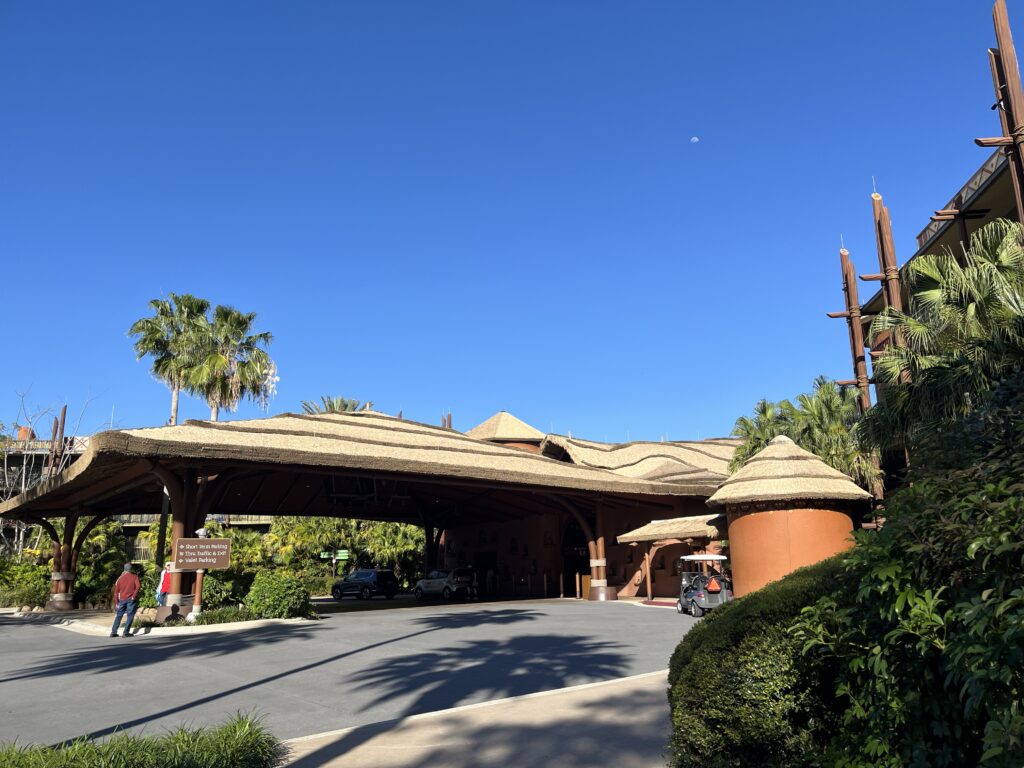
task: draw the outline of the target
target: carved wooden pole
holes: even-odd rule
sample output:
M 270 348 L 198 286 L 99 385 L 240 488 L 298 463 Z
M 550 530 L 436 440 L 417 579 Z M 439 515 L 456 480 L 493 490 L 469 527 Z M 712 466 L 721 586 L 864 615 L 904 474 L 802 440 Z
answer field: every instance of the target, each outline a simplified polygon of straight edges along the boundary
M 859 405 L 862 413 L 871 407 L 870 390 L 866 364 L 864 336 L 855 270 L 847 250 L 843 248 L 839 250 L 846 311 L 837 313 L 828 313 L 831 318 L 845 317 L 847 321 L 854 373 L 854 381 L 859 393 Z

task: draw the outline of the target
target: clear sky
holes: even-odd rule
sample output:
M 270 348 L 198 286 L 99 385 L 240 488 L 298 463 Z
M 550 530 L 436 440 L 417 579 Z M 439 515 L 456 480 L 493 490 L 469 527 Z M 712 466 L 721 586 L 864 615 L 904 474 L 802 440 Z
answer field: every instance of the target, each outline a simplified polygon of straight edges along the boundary
M 994 43 L 989 2 L 713 3 L 649 0 L 642 3 L 550 0 L 503 2 L 324 2 L 0 3 L 0 257 L 5 322 L 0 360 L 0 421 L 15 421 L 23 392 L 31 409 L 67 404 L 82 433 L 113 426 L 159 426 L 168 416 L 169 394 L 134 357 L 126 330 L 155 296 L 186 291 L 259 314 L 259 329 L 270 331 L 281 380 L 269 413 L 290 411 L 326 392 L 375 402 L 377 409 L 436 424 L 449 408 L 461 430 L 504 408 L 544 430 L 604 440 L 697 438 L 723 434 L 761 398 L 795 397 L 820 373 L 841 379 L 851 376 L 846 328 L 823 314 L 842 306 L 837 253 L 841 233 L 861 273 L 877 268 L 869 199 L 873 175 L 892 212 L 899 258 L 912 254 L 916 234 L 987 156 L 971 139 L 999 133 L 986 52 Z M 1024 0 L 1011 0 L 1011 19 L 1024 42 Z M 207 418 L 206 405 L 188 397 L 181 416 Z M 246 403 L 229 419 L 261 414 Z

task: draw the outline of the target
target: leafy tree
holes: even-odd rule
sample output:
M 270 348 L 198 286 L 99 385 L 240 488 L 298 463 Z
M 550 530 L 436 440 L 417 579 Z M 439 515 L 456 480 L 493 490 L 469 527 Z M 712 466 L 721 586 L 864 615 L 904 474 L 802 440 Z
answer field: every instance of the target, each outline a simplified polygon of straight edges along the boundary
M 180 390 L 186 387 L 190 367 L 194 362 L 197 341 L 196 334 L 209 308 L 209 302 L 191 295 L 170 293 L 167 299 L 153 299 L 148 303 L 154 315 L 136 320 L 127 332 L 136 338 L 134 348 L 138 358 L 152 357 L 152 374 L 171 389 L 171 413 L 168 424 L 176 425 Z
M 248 397 L 264 408 L 276 390 L 276 366 L 265 348 L 272 342 L 272 334 L 265 332 L 253 333 L 256 313 L 243 313 L 231 307 L 219 305 L 214 309 L 212 320 L 204 317 L 194 337 L 198 347 L 195 364 L 189 370 L 187 380 L 190 387 L 203 395 L 211 409 L 211 421 L 217 421 L 221 407 L 233 411 L 241 400 Z
M 743 439 L 732 460 L 730 469 L 734 471 L 759 452 L 776 436 L 785 435 L 803 448 L 815 454 L 831 466 L 848 475 L 863 487 L 873 490 L 881 477 L 874 453 L 862 444 L 859 432 L 860 413 L 855 389 L 842 387 L 825 377 L 815 379 L 813 392 L 799 396 L 795 405 L 787 399 L 775 404 L 763 399 L 756 405 L 753 417 L 742 417 L 736 421 L 732 434 Z
M 320 402 L 302 400 L 302 406 L 304 413 L 312 415 L 330 413 L 344 413 L 370 409 L 373 405 L 372 401 L 364 403 L 354 399 L 347 399 L 342 396 L 323 395 Z

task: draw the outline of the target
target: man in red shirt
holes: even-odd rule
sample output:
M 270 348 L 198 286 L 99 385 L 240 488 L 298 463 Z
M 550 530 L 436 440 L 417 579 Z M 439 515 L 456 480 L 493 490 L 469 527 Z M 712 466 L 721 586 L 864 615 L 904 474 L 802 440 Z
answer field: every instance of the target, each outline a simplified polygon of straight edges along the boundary
M 123 616 L 127 613 L 127 622 L 124 628 L 122 637 L 130 637 L 130 630 L 137 608 L 137 596 L 141 587 L 139 579 L 133 572 L 132 563 L 124 563 L 123 572 L 117 580 L 114 586 L 112 595 L 116 613 L 110 636 L 115 638 Z

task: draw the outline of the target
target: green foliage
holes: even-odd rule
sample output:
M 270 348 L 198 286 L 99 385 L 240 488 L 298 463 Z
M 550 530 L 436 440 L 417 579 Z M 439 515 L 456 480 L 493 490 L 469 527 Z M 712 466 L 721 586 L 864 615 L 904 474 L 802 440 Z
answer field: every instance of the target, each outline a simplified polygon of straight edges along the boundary
M 44 606 L 49 598 L 51 587 L 51 569 L 46 566 L 39 566 L 33 563 L 17 563 L 6 561 L 4 567 L 0 568 L 0 607 Z
M 828 706 L 833 671 L 813 657 L 803 657 L 799 642 L 787 631 L 802 609 L 842 586 L 838 579 L 843 572 L 837 557 L 797 572 L 713 611 L 684 637 L 671 658 L 669 673 L 669 700 L 671 705 L 673 766 L 677 768 L 724 768 L 815 765 L 835 723 Z
M 248 621 L 252 620 L 256 618 L 248 609 L 235 606 L 223 607 L 210 610 L 206 610 L 206 606 L 204 602 L 203 611 L 199 616 L 195 617 L 194 624 L 199 625 L 207 625 Z
M 887 346 L 872 366 L 877 379 L 887 384 L 886 397 L 868 411 L 863 428 L 864 435 L 879 447 L 917 447 L 917 443 L 975 410 L 989 389 L 1024 361 L 1024 229 L 1017 223 L 998 219 L 972 234 L 967 252 L 920 256 L 902 269 L 910 300 L 905 313 L 888 308 L 872 321 L 871 336 L 873 344 L 886 333 L 900 342 Z
M 821 376 L 815 380 L 813 393 L 799 395 L 795 405 L 787 399 L 774 404 L 763 399 L 756 404 L 753 417 L 741 417 L 736 421 L 732 434 L 743 439 L 743 444 L 739 446 L 730 465 L 732 472 L 741 467 L 753 456 L 765 448 L 772 438 L 782 435 L 789 437 L 798 445 L 818 456 L 829 465 L 850 476 L 861 486 L 870 490 L 879 482 L 881 475 L 875 464 L 875 453 L 863 445 L 858 425 L 861 418 L 855 388 L 838 386 L 835 382 Z
M 106 520 L 95 527 L 90 533 L 83 544 L 78 561 L 75 586 L 75 600 L 79 602 L 108 602 L 113 585 L 122 572 L 123 566 L 126 561 L 126 549 L 127 541 L 120 523 L 113 520 Z
M 238 715 L 223 725 L 212 728 L 180 728 L 159 736 L 144 736 L 117 734 L 102 742 L 81 739 L 62 747 L 0 745 L 0 764 L 8 768 L 274 768 L 283 764 L 287 749 L 253 717 Z
M 257 618 L 282 618 L 311 617 L 315 616 L 308 593 L 302 583 L 297 577 L 284 573 L 272 571 L 266 571 L 258 573 L 245 600 L 246 608 Z
M 359 410 L 372 408 L 373 402 L 362 403 L 354 399 L 347 399 L 342 396 L 323 395 L 320 402 L 302 400 L 301 404 L 304 413 L 312 415 L 321 414 L 354 412 Z
M 914 457 L 913 482 L 892 495 L 887 504 L 885 526 L 875 534 L 861 533 L 848 561 L 849 570 L 862 575 L 855 590 L 825 599 L 806 611 L 796 629 L 808 652 L 834 663 L 839 671 L 836 690 L 844 706 L 843 725 L 834 742 L 842 766 L 1018 766 L 1024 763 L 1024 534 L 1024 375 L 1018 373 L 987 397 L 977 412 L 924 443 Z
M 223 570 L 209 571 L 205 574 L 203 584 L 203 608 L 219 608 L 223 606 L 235 606 L 243 602 L 251 587 L 255 574 L 238 571 L 233 568 Z
M 153 608 L 157 607 L 155 592 L 158 580 L 161 575 L 161 570 L 156 567 L 155 563 L 145 563 L 142 567 L 143 573 L 139 574 L 140 582 L 140 592 L 137 600 L 138 608 Z

